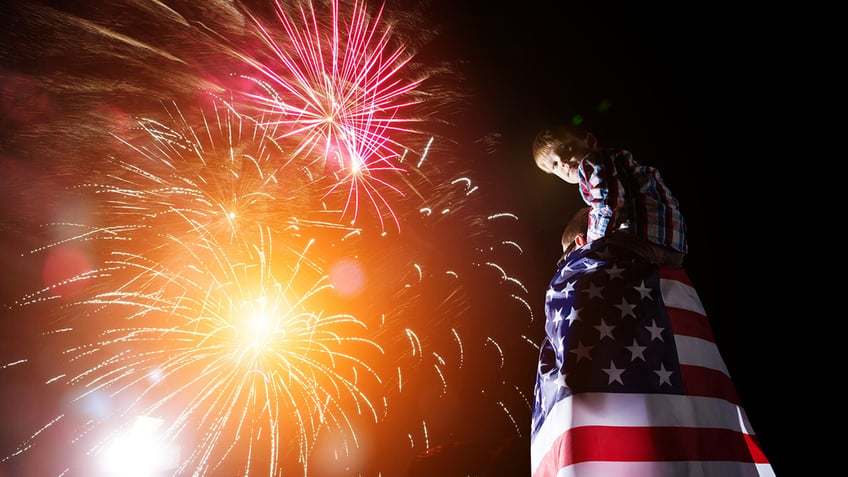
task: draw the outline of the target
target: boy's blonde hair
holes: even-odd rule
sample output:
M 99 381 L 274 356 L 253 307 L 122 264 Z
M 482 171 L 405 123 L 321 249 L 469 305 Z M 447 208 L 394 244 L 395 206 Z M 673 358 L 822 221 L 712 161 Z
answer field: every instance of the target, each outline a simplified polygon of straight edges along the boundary
M 586 132 L 576 126 L 560 125 L 556 125 L 541 129 L 534 138 L 533 145 L 533 157 L 536 164 L 543 169 L 543 162 L 550 152 L 554 152 L 563 157 L 567 146 L 572 144 L 576 141 L 581 141 L 586 134 Z

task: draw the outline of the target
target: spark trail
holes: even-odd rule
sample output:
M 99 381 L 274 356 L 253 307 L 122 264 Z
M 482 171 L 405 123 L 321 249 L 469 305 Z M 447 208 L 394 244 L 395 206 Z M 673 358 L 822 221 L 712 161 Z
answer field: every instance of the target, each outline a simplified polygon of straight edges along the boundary
M 88 475 L 143 418 L 158 419 L 157 437 L 180 454 L 164 470 L 173 475 L 336 475 L 344 468 L 353 475 L 398 475 L 429 448 L 458 439 L 480 442 L 483 449 L 498 447 L 501 436 L 520 435 L 529 405 L 523 389 L 505 378 L 535 359 L 532 341 L 523 336 L 530 320 L 523 283 L 511 273 L 523 250 L 509 237 L 518 218 L 493 208 L 471 172 L 473 162 L 444 146 L 445 139 L 426 132 L 425 109 L 446 99 L 431 90 L 402 37 L 419 34 L 396 27 L 397 13 L 371 9 L 363 2 L 273 2 L 272 16 L 214 3 L 195 12 L 189 2 L 118 6 L 118 18 L 148 18 L 155 31 L 125 30 L 108 16 L 62 23 L 62 13 L 38 14 L 72 43 L 75 36 L 61 29 L 84 25 L 79 46 L 107 72 L 133 66 L 117 92 L 144 92 L 156 97 L 155 108 L 142 107 L 110 90 L 108 75 L 79 82 L 72 65 L 51 81 L 74 93 L 72 112 L 58 117 L 43 137 L 60 169 L 83 209 L 49 221 L 40 234 L 47 239 L 26 255 L 34 260 L 66 247 L 87 251 L 88 267 L 19 297 L 9 313 L 45 313 L 29 325 L 39 330 L 38 346 L 59 356 L 45 363 L 34 357 L 10 356 L 2 374 L 42 366 L 50 371 L 40 385 L 68 400 L 55 415 L 44 417 L 8 455 L 2 466 L 28 457 L 60 475 Z M 67 449 L 64 459 L 38 459 L 56 448 Z M 39 37 L 52 32 L 37 20 Z M 398 232 L 387 233 L 386 219 Z
M 281 127 L 280 138 L 294 138 L 297 142 L 295 154 L 304 154 L 330 169 L 337 182 L 327 190 L 327 196 L 339 191 L 346 191 L 342 214 L 352 216 L 350 224 L 356 223 L 361 201 L 365 200 L 373 206 L 383 228 L 384 210 L 399 230 L 400 222 L 383 190 L 403 194 L 391 181 L 393 173 L 403 173 L 398 161 L 409 149 L 399 138 L 423 134 L 414 127 L 423 121 L 412 115 L 416 106 L 424 101 L 424 95 L 418 91 L 425 78 L 408 78 L 407 67 L 413 56 L 382 19 L 382 9 L 372 15 L 365 2 L 354 2 L 348 7 L 332 1 L 330 16 L 319 15 L 311 3 L 289 12 L 280 2 L 275 1 L 276 11 L 282 31 L 269 30 L 260 20 L 253 18 L 264 42 L 272 54 L 261 61 L 247 55 L 240 56 L 244 62 L 255 67 L 259 75 L 255 80 L 260 89 L 247 95 L 269 118 L 270 123 Z

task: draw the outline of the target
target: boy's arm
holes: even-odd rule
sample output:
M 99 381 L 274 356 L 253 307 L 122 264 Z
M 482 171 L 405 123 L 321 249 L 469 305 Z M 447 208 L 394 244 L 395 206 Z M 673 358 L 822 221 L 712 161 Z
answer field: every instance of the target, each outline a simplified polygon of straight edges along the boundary
M 624 189 L 613 163 L 613 155 L 616 151 L 595 151 L 583 159 L 579 170 L 580 190 L 585 202 L 590 206 L 589 219 L 587 238 L 589 242 L 599 239 L 614 229 L 618 211 L 624 207 Z

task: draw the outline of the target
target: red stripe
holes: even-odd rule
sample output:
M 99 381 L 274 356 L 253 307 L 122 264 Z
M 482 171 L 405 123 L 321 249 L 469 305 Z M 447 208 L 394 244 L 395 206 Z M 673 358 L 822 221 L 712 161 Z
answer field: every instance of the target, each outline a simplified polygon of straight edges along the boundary
M 694 288 L 691 281 L 683 268 L 673 268 L 661 266 L 659 268 L 661 278 L 664 279 L 676 280 Z
M 680 367 L 684 390 L 684 394 L 695 396 L 710 397 L 723 399 L 737 405 L 741 406 L 741 402 L 738 395 L 734 384 L 729 376 L 720 371 L 699 366 L 687 365 L 681 364 Z
M 755 463 L 764 464 L 769 462 L 762 450 L 759 442 L 756 435 L 752 435 L 744 434 L 750 451 Z
M 715 343 L 715 339 L 709 322 L 706 316 L 696 312 L 684 309 L 669 307 L 666 308 L 674 334 L 699 338 Z
M 749 463 L 768 463 L 754 439 L 736 431 L 712 428 L 666 427 L 630 427 L 584 426 L 569 430 L 557 438 L 537 469 L 534 475 L 555 475 L 558 470 L 566 466 L 587 461 L 653 462 L 666 461 L 725 461 Z
M 720 398 L 738 405 L 742 405 L 731 378 L 722 372 L 704 367 L 680 364 L 685 394 L 690 395 Z M 715 339 L 708 318 L 700 313 L 680 308 L 666 307 L 672 328 L 675 335 L 694 337 L 715 343 Z M 692 285 L 684 269 L 660 267 L 661 278 L 675 280 L 690 286 Z

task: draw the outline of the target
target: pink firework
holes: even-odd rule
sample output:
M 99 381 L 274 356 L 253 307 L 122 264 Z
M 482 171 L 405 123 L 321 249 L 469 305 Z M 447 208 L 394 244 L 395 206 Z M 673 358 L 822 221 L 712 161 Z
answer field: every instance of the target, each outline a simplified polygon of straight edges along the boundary
M 261 72 L 261 78 L 253 81 L 262 88 L 246 95 L 266 113 L 274 115 L 270 121 L 282 131 L 280 138 L 290 140 L 295 155 L 304 155 L 313 165 L 318 164 L 331 182 L 325 198 L 346 190 L 342 216 L 352 215 L 351 223 L 356 223 L 360 203 L 365 199 L 373 205 L 382 227 L 384 215 L 390 215 L 399 228 L 399 222 L 388 200 L 381 191 L 387 190 L 403 195 L 400 189 L 389 182 L 389 176 L 404 172 L 399 163 L 408 148 L 401 143 L 403 137 L 416 134 L 411 124 L 417 121 L 410 113 L 422 100 L 417 90 L 425 78 L 410 78 L 407 71 L 413 55 L 403 43 L 395 38 L 389 25 L 382 20 L 382 8 L 372 15 L 363 3 L 355 0 L 347 12 L 343 12 L 337 0 L 332 0 L 329 19 L 317 12 L 311 3 L 297 8 L 296 15 L 291 15 L 279 1 L 275 2 L 277 15 L 283 29 L 279 39 L 254 17 L 261 38 L 270 51 L 266 62 L 245 55 L 240 57 Z

